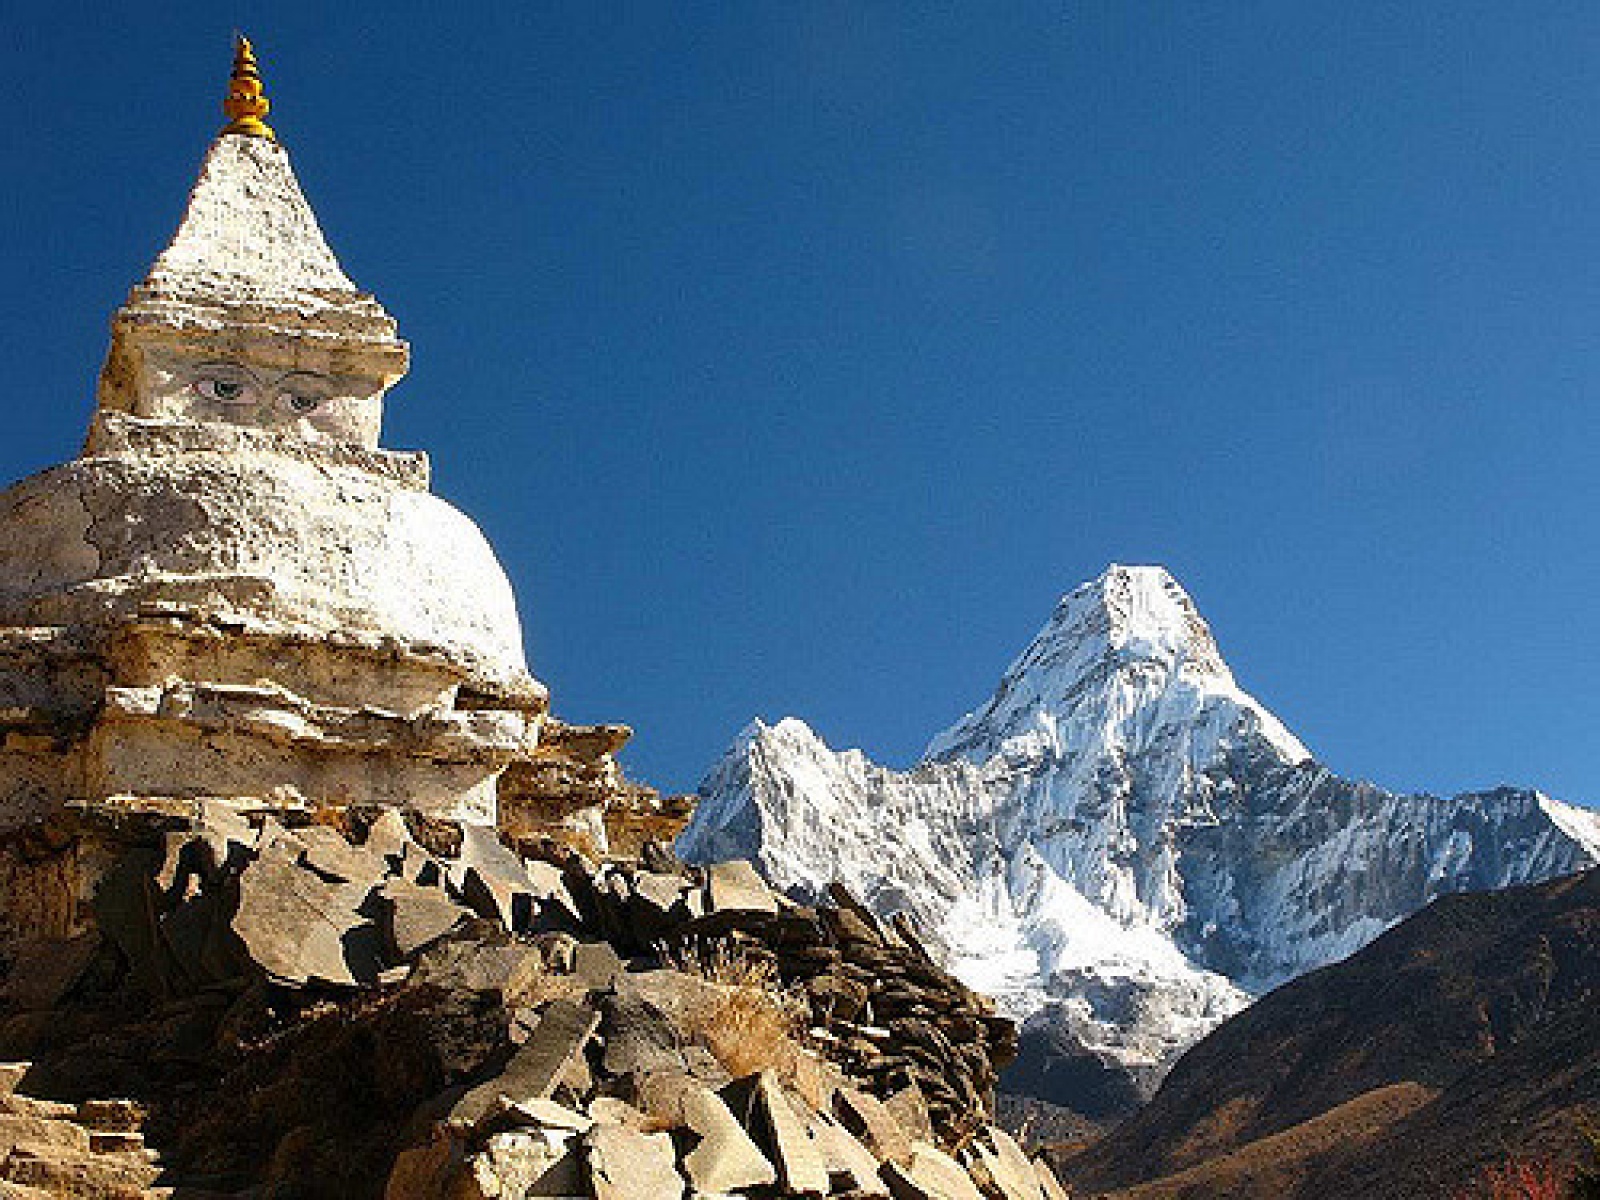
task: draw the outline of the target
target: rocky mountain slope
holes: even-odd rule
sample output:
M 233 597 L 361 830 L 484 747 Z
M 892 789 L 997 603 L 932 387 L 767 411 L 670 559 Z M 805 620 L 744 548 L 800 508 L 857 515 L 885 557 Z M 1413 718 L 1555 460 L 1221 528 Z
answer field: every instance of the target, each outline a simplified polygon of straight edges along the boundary
M 1183 1049 L 1266 990 L 1311 968 L 1343 958 L 1437 895 L 1551 878 L 1600 861 L 1600 817 L 1527 790 L 1503 789 L 1448 798 L 1396 794 L 1338 777 L 1320 765 L 1282 723 L 1237 685 L 1203 619 L 1179 584 L 1161 567 L 1115 567 L 1069 594 L 984 704 L 933 739 L 923 760 L 908 772 L 877 766 L 858 751 L 832 751 L 800 720 L 750 724 L 701 784 L 699 806 L 678 847 L 692 861 L 751 858 L 778 887 L 811 896 L 837 878 L 883 913 L 906 912 L 944 947 L 955 974 L 1031 1023 L 1018 1072 L 1032 1092 L 1101 1116 L 1127 1110 Z
M 1571 1164 L 1589 1158 L 1581 1134 L 1600 1098 L 1600 870 L 1543 884 L 1499 892 L 1443 897 L 1341 964 L 1312 972 L 1270 994 L 1216 1030 L 1181 1059 L 1150 1104 L 1073 1162 L 1071 1173 L 1087 1194 L 1154 1197 L 1387 1197 L 1450 1196 L 1488 1166 L 1506 1159 Z

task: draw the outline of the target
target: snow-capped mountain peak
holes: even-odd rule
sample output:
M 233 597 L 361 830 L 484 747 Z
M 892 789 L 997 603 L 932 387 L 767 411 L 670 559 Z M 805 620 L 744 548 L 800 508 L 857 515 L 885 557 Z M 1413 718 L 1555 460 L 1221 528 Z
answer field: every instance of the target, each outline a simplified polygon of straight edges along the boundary
M 1265 988 L 1350 953 L 1440 893 L 1537 881 L 1600 861 L 1600 816 L 1524 790 L 1504 789 L 1455 797 L 1401 796 L 1334 776 L 1264 707 L 1240 689 L 1192 600 L 1164 568 L 1116 566 L 1066 596 L 985 702 L 932 741 L 922 762 L 907 772 L 879 767 L 858 750 L 835 752 L 798 719 L 748 726 L 701 785 L 699 806 L 678 847 L 690 861 L 751 858 L 776 885 L 805 896 L 838 879 L 883 913 L 906 912 L 942 944 L 956 973 L 1018 1015 L 1045 1018 L 1104 1061 L 1148 1080 L 1187 1045 Z
M 1060 756 L 1088 751 L 1095 741 L 1134 742 L 1159 730 L 1192 723 L 1204 711 L 1260 735 L 1288 762 L 1299 762 L 1311 756 L 1273 715 L 1238 688 L 1207 624 L 1186 592 L 1164 567 L 1112 565 L 1101 576 L 1063 596 L 1043 629 L 1012 664 L 989 700 L 932 740 L 924 756 L 929 760 L 962 757 L 981 762 L 1010 747 L 1020 749 L 1030 742 Z M 1198 748 L 1204 757 L 1216 749 L 1208 743 Z M 1207 722 L 1219 737 L 1229 732 Z

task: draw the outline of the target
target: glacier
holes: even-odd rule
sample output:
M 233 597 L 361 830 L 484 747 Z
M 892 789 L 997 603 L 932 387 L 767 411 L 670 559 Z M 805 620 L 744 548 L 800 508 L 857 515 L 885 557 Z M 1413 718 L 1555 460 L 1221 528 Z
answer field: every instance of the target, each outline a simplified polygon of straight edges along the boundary
M 1234 679 L 1199 611 L 1179 583 L 1161 567 L 1112 565 L 1097 579 L 1069 592 L 984 703 L 932 739 L 920 763 L 903 772 L 875 764 L 858 750 L 833 751 L 800 719 L 750 723 L 708 774 L 677 850 L 690 862 L 750 858 L 775 886 L 811 898 L 838 879 L 882 914 L 905 913 L 926 930 L 956 975 L 1026 1023 L 1023 1047 L 1049 1045 L 1126 1076 L 1145 1095 L 1178 1054 L 1257 995 L 1303 972 L 1345 957 L 1439 894 L 1535 882 L 1600 862 L 1600 815 L 1526 789 L 1503 788 L 1451 797 L 1401 795 L 1334 775 Z

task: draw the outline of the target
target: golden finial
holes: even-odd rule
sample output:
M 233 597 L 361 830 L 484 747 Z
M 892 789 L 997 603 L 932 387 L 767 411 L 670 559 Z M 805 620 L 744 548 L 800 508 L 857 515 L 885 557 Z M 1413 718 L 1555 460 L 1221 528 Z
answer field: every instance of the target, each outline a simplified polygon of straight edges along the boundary
M 221 132 L 250 135 L 275 140 L 275 133 L 263 120 L 271 106 L 264 93 L 255 57 L 249 40 L 241 34 L 236 34 L 235 49 L 229 89 L 222 106 L 224 113 L 231 119 Z

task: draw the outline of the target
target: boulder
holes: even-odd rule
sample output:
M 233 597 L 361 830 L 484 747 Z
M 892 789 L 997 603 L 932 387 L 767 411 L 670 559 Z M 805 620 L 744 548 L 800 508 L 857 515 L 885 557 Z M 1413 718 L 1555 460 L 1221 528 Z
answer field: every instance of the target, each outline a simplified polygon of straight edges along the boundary
M 662 1071 L 688 1071 L 682 1051 L 682 1039 L 678 1027 L 652 1003 L 637 995 L 608 996 L 603 1003 L 605 1045 L 601 1061 L 606 1074 L 616 1077 Z
M 533 1098 L 516 1101 L 502 1095 L 498 1100 L 496 1108 L 489 1120 L 495 1128 L 537 1128 L 556 1132 L 585 1133 L 594 1125 L 594 1119 L 547 1098 Z
M 535 898 L 533 885 L 523 861 L 499 840 L 497 832 L 489 827 L 463 825 L 459 859 L 450 867 L 450 879 L 468 905 L 482 916 L 499 919 L 508 931 L 527 929 L 532 925 Z
M 324 825 L 313 824 L 298 830 L 297 835 L 305 847 L 301 862 L 331 882 L 367 885 L 368 890 L 388 874 L 388 865 L 382 856 L 351 844 L 336 830 Z
M 915 1140 L 933 1142 L 935 1137 L 927 1099 L 922 1090 L 915 1082 L 911 1082 L 883 1100 L 884 1106 L 897 1123 Z
M 574 951 L 572 973 L 583 988 L 589 991 L 608 991 L 614 988 L 625 969 L 624 963 L 610 943 L 605 941 L 578 943 Z
M 575 1135 L 570 1131 L 555 1132 L 536 1129 L 506 1131 L 490 1136 L 482 1149 L 468 1158 L 463 1175 L 449 1191 L 450 1200 L 522 1200 L 533 1197 L 579 1196 L 584 1194 L 584 1174 Z
M 408 846 L 415 846 L 400 809 L 385 808 L 376 816 L 368 827 L 363 847 L 367 851 L 380 857 L 393 868 L 399 867 Z

